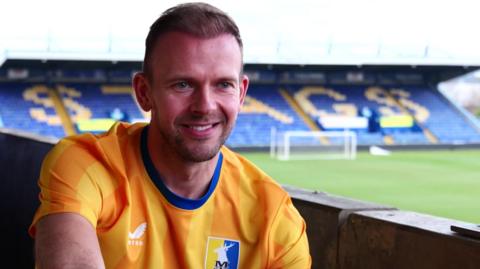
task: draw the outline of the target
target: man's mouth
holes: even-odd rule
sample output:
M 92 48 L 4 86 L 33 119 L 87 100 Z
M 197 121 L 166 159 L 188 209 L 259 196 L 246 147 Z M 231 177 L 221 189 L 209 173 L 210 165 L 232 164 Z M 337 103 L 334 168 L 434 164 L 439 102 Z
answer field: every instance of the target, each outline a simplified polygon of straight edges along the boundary
M 203 139 L 209 137 L 215 132 L 216 128 L 220 123 L 218 122 L 214 122 L 216 123 L 200 124 L 194 124 L 196 123 L 190 124 L 184 124 L 182 125 L 187 134 L 192 137 L 197 138 L 201 138 Z
M 208 125 L 189 125 L 188 127 L 196 131 L 204 131 L 211 128 L 215 125 L 217 124 L 210 124 Z

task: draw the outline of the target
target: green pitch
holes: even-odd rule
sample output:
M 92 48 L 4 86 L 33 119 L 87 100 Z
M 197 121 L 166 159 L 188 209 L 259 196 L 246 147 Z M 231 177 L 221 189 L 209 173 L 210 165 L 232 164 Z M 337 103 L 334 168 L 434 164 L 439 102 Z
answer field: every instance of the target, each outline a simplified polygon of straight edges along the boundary
M 282 184 L 326 192 L 332 194 L 393 206 L 400 209 L 418 212 L 476 223 L 480 223 L 480 150 L 456 150 L 454 151 L 398 151 L 389 156 L 372 156 L 365 152 L 360 152 L 355 161 L 343 160 L 285 161 L 271 159 L 267 153 L 244 153 L 243 155 L 255 163 Z

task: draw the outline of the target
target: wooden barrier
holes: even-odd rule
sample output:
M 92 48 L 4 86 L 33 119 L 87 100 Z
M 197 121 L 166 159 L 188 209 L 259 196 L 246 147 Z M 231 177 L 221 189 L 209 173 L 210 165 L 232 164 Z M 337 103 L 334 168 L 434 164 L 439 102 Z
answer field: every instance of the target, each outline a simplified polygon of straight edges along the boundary
M 37 181 L 42 160 L 46 154 L 52 147 L 55 140 L 44 139 L 26 134 L 19 135 L 17 131 L 14 133 L 4 129 L 0 131 L 0 178 L 2 182 L 0 210 L 2 216 L 0 222 L 0 230 L 2 234 L 2 255 L 9 258 L 7 264 L 14 265 L 10 268 L 34 268 L 33 241 L 28 235 L 27 230 L 32 220 L 35 211 L 39 204 L 38 196 L 39 192 Z
M 338 268 L 339 260 L 338 250 L 340 246 L 339 234 L 340 228 L 347 220 L 349 215 L 353 212 L 368 210 L 392 210 L 395 208 L 376 204 L 348 199 L 348 198 L 330 195 L 326 193 L 308 191 L 292 187 L 283 186 L 289 192 L 293 199 L 294 204 L 307 223 L 307 231 L 312 259 L 312 268 Z
M 350 214 L 348 221 L 341 227 L 339 257 L 339 268 L 345 269 L 350 268 L 400 268 L 404 269 L 419 268 L 425 269 L 454 268 L 470 269 L 480 268 L 480 241 L 454 233 L 450 229 L 450 225 L 461 225 L 467 223 L 405 211 L 365 211 Z
M 412 269 L 416 268 L 429 269 L 457 269 L 480 268 L 480 240 L 458 234 L 450 230 L 450 225 L 464 225 L 468 223 L 400 210 L 393 208 L 326 194 L 286 187 L 293 199 L 295 205 L 306 221 L 312 259 L 312 268 L 356 269 L 360 268 L 373 269 Z

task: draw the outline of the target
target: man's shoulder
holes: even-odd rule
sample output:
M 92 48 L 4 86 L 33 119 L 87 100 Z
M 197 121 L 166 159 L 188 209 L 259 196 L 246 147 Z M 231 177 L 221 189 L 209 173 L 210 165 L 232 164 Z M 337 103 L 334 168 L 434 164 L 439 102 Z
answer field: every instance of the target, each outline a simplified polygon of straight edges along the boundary
M 141 129 L 146 125 L 143 123 L 137 123 L 133 124 L 121 122 L 117 122 L 106 132 L 98 134 L 90 133 L 83 133 L 65 137 L 59 140 L 59 141 L 55 147 L 60 148 L 68 148 L 89 149 L 102 148 L 109 149 L 113 148 L 118 145 L 118 141 L 121 140 L 128 139 L 137 135 L 141 132 Z
M 277 197 L 282 200 L 288 193 L 282 188 L 280 184 L 260 168 L 242 155 L 231 150 L 226 147 L 222 147 L 222 153 L 224 157 L 224 167 L 221 171 L 229 174 L 225 176 L 234 177 L 232 176 L 239 177 L 243 184 L 242 185 L 255 192 L 267 192 L 272 197 Z
M 47 155 L 46 161 L 55 161 L 65 159 L 72 161 L 94 162 L 95 161 L 106 162 L 111 163 L 111 159 L 117 158 L 124 154 L 125 146 L 123 145 L 130 144 L 127 140 L 135 139 L 139 139 L 140 133 L 145 124 L 132 124 L 117 122 L 111 127 L 109 131 L 101 134 L 84 133 L 66 137 L 60 140 Z
M 242 155 L 224 146 L 220 149 L 224 159 L 224 165 L 228 167 L 229 169 L 240 170 L 250 176 L 256 176 L 264 178 L 270 180 L 272 180 L 264 171 L 252 162 Z

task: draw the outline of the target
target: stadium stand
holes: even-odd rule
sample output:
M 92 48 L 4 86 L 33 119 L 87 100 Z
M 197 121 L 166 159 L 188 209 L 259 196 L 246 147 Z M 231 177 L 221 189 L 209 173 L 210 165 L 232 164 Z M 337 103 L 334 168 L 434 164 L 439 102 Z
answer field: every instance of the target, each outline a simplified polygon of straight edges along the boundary
M 132 90 L 130 85 L 112 85 L 93 83 L 68 83 L 70 84 L 59 85 L 57 88 L 62 98 L 62 100 L 75 127 L 78 132 L 100 132 L 108 130 L 114 120 L 120 120 L 130 122 L 141 121 L 145 120 L 145 116 L 141 112 L 132 94 Z
M 292 85 L 287 87 L 289 92 L 312 119 L 315 122 L 320 125 L 320 129 L 335 131 L 346 129 L 357 132 L 358 140 L 358 144 L 368 145 L 369 144 L 384 144 L 383 134 L 378 130 L 369 128 L 369 123 L 366 122 L 361 126 L 352 121 L 358 121 L 361 108 L 367 108 L 371 111 L 381 111 L 381 106 L 376 99 L 369 99 L 364 96 L 364 87 L 360 86 L 334 85 L 330 86 L 306 86 Z M 322 120 L 330 117 L 337 121 L 345 121 L 346 125 L 341 126 L 337 125 L 331 129 L 322 124 Z
M 21 130 L 45 136 L 57 137 L 63 137 L 65 134 L 60 118 L 56 112 L 55 103 L 50 89 L 43 85 L 38 85 L 27 83 L 18 83 L 10 82 L 0 84 L 0 114 L 4 128 L 15 129 Z
M 457 112 L 454 108 L 438 91 L 434 91 L 426 86 L 391 86 L 386 88 L 371 86 L 332 85 L 323 86 L 288 86 L 289 91 L 295 98 L 308 115 L 325 130 L 321 123 L 323 119 L 334 116 L 353 117 L 359 117 L 361 108 L 366 108 L 378 114 L 379 128 L 372 128 L 371 124 L 362 128 L 353 125 L 350 129 L 357 132 L 359 144 L 380 144 L 387 143 L 401 145 L 408 144 L 412 145 L 418 144 L 441 143 L 445 144 L 454 143 L 478 143 L 480 134 L 476 131 L 462 115 Z M 429 137 L 430 133 L 434 137 Z
M 402 89 L 403 95 L 396 94 L 399 101 L 413 113 L 418 115 L 419 121 L 435 135 L 441 143 L 476 143 L 480 142 L 480 134 L 473 127 L 438 91 L 434 91 L 427 88 L 412 87 L 406 88 Z M 421 109 L 423 105 L 424 110 Z
M 267 147 L 270 143 L 271 128 L 275 128 L 279 132 L 290 130 L 310 130 L 307 126 L 288 103 L 281 94 L 278 88 L 274 86 L 252 85 L 249 89 L 243 106 L 238 118 L 237 124 L 230 138 L 228 140 L 226 144 L 232 147 Z
M 335 131 L 348 130 L 356 132 L 358 144 L 362 146 L 375 145 L 416 145 L 480 143 L 480 132 L 467 116 L 426 81 L 427 75 L 410 71 L 387 72 L 380 70 L 366 72 L 339 70 L 332 71 L 302 70 L 297 67 L 287 67 L 277 70 L 268 67 L 245 70 L 251 79 L 251 84 L 236 126 L 226 145 L 232 147 L 264 148 L 269 146 L 272 127 L 279 133 L 286 131 Z M 116 64 L 103 69 L 90 62 L 87 67 L 62 69 L 60 64 L 55 64 L 53 69 L 31 68 L 1 69 L 0 76 L 0 124 L 5 128 L 23 130 L 41 135 L 59 138 L 67 135 L 89 131 L 98 133 L 107 130 L 114 120 L 122 120 L 132 122 L 148 120 L 150 116 L 139 109 L 132 94 L 130 80 L 137 67 L 130 64 L 120 68 Z

